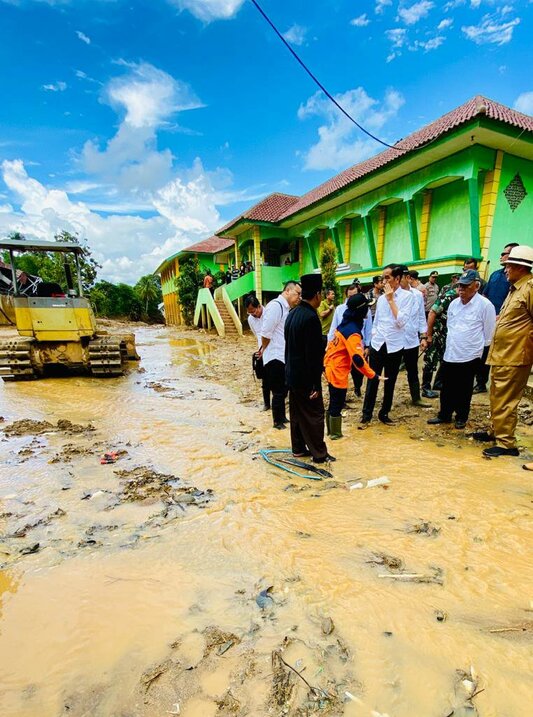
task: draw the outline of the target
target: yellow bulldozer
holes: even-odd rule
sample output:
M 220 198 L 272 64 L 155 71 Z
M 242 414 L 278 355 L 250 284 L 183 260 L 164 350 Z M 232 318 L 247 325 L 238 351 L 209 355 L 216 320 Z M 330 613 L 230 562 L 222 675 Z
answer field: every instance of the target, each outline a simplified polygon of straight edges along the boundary
M 134 333 L 115 334 L 97 330 L 95 316 L 89 301 L 83 294 L 80 263 L 79 259 L 84 249 L 76 243 L 21 240 L 0 240 L 0 257 L 5 250 L 9 254 L 11 278 L 3 268 L 2 290 L 11 295 L 16 328 L 19 336 L 0 340 L 0 377 L 5 381 L 34 379 L 62 371 L 88 374 L 97 377 L 119 376 L 123 374 L 128 361 L 140 359 L 136 351 Z M 66 294 L 59 284 L 42 281 L 37 277 L 32 277 L 33 281 L 27 282 L 27 276 L 15 268 L 15 255 L 19 252 L 62 252 L 67 290 Z M 68 254 L 73 255 L 77 281 L 74 289 L 71 264 L 66 259 Z

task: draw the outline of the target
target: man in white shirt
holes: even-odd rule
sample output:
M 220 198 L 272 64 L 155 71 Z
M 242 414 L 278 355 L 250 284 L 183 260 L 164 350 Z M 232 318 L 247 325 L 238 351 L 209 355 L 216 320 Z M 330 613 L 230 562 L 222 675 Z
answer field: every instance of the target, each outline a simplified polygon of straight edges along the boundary
M 423 408 L 430 408 L 431 404 L 425 402 L 421 399 L 419 373 L 418 369 L 419 349 L 425 350 L 427 346 L 427 325 L 425 311 L 424 295 L 420 290 L 413 286 L 411 279 L 413 272 L 402 266 L 404 270 L 400 284 L 401 288 L 412 292 L 415 300 L 412 309 L 412 313 L 405 326 L 405 343 L 403 355 L 403 360 L 405 365 L 411 397 L 413 405 Z M 419 272 L 414 272 L 417 277 Z
M 452 301 L 448 309 L 446 347 L 442 364 L 442 387 L 440 395 L 440 410 L 437 417 L 428 420 L 428 424 L 433 425 L 451 422 L 455 412 L 455 428 L 460 429 L 465 428 L 469 414 L 475 375 L 485 347 L 490 344 L 495 330 L 496 316 L 494 307 L 490 301 L 478 293 L 481 284 L 480 277 L 477 271 L 470 269 L 462 274 L 458 282 L 459 297 Z
M 263 359 L 265 373 L 272 396 L 271 404 L 274 428 L 279 429 L 284 429 L 287 422 L 285 406 L 285 400 L 287 393 L 285 378 L 285 339 L 284 332 L 285 322 L 290 310 L 299 304 L 301 296 L 301 286 L 296 281 L 290 281 L 285 284 L 282 292 L 278 297 L 267 304 L 263 313 L 263 321 L 261 331 L 261 347 L 257 355 Z
M 263 322 L 264 308 L 254 294 L 249 294 L 244 299 L 244 304 L 247 314 L 247 318 L 250 329 L 256 338 L 258 346 L 258 351 L 254 354 L 256 361 L 260 363 L 260 370 L 254 367 L 257 377 L 261 379 L 264 405 L 262 411 L 270 410 L 271 406 L 270 397 L 270 391 L 264 369 L 263 361 L 258 355 L 262 345 L 261 335 Z
M 384 371 L 387 380 L 384 385 L 384 395 L 382 405 L 378 415 L 379 420 L 385 424 L 393 424 L 388 414 L 392 406 L 395 385 L 405 344 L 405 326 L 412 314 L 415 299 L 413 292 L 402 289 L 400 285 L 401 279 L 407 268 L 392 264 L 385 267 L 383 271 L 384 293 L 378 300 L 373 324 L 369 362 L 372 369 L 379 375 Z M 371 421 L 377 397 L 378 381 L 368 381 L 365 394 L 361 423 L 365 424 Z

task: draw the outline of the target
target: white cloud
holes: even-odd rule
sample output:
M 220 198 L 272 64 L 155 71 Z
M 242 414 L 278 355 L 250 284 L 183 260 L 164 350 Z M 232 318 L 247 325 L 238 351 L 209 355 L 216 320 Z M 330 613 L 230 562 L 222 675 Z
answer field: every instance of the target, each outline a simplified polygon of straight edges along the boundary
M 501 22 L 501 16 L 497 13 L 491 15 L 489 14 L 483 16 L 482 20 L 478 25 L 462 26 L 461 30 L 467 38 L 479 45 L 486 44 L 495 44 L 499 46 L 506 44 L 511 41 L 514 29 L 520 22 L 520 18 L 516 18 L 507 22 Z
M 441 31 L 449 28 L 452 27 L 453 23 L 453 19 L 449 18 L 446 18 L 441 21 L 437 26 L 437 30 Z
M 375 11 L 376 14 L 383 14 L 385 11 L 385 7 L 393 5 L 392 4 L 392 0 L 376 0 Z
M 533 115 L 533 91 L 529 91 L 523 93 L 519 95 L 514 104 L 514 108 L 520 112 L 525 113 L 523 114 Z
M 187 10 L 197 18 L 205 22 L 209 22 L 220 19 L 232 19 L 237 13 L 245 0 L 169 0 L 170 3 L 176 6 L 181 10 Z
M 368 18 L 366 13 L 363 14 L 353 19 L 350 21 L 350 25 L 358 27 L 363 27 L 367 26 L 370 22 Z
M 297 24 L 293 24 L 283 35 L 284 39 L 289 43 L 296 46 L 302 46 L 305 42 L 308 29 L 304 27 Z
M 59 82 L 42 85 L 42 89 L 46 91 L 57 92 L 64 92 L 67 88 L 67 84 L 62 81 L 57 81 Z
M 441 46 L 445 39 L 443 36 L 436 36 L 425 41 L 416 40 L 409 46 L 409 50 L 414 51 L 421 49 L 427 52 L 436 49 Z
M 76 30 L 76 34 L 81 41 L 90 46 L 91 42 L 91 41 L 89 37 L 82 32 L 78 30 L 77 32 Z
M 415 24 L 420 20 L 428 15 L 430 11 L 434 6 L 434 3 L 429 0 L 422 0 L 408 7 L 400 7 L 398 10 L 398 17 L 407 25 Z
M 302 120 L 316 116 L 325 122 L 318 129 L 319 140 L 304 154 L 305 168 L 319 170 L 332 169 L 336 170 L 347 167 L 368 157 L 376 151 L 376 143 L 362 134 L 321 92 L 317 92 L 306 101 L 298 110 L 298 117 Z M 334 97 L 346 110 L 357 121 L 374 134 L 379 133 L 387 122 L 396 116 L 404 101 L 403 96 L 393 88 L 387 91 L 381 103 L 369 96 L 363 88 L 359 87 Z

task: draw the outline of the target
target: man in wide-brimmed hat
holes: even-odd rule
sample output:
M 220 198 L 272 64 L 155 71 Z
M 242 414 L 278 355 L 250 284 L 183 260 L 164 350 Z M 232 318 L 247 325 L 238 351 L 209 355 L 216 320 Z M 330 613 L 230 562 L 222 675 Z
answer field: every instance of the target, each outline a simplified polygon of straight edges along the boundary
M 322 337 L 322 330 L 317 310 L 321 302 L 322 278 L 320 274 L 309 274 L 301 277 L 302 301 L 288 316 L 285 325 L 285 349 L 286 383 L 289 389 L 289 396 L 291 443 L 293 454 L 298 457 L 310 455 L 316 464 L 336 459 L 329 455 L 324 440 L 324 407 L 321 382 L 323 369 L 324 347 Z
M 518 406 L 528 381 L 533 363 L 533 248 L 525 244 L 512 247 L 505 262 L 505 273 L 511 286 L 507 297 L 500 311 L 493 340 L 488 355 L 487 362 L 491 367 L 490 402 L 491 407 L 492 431 L 475 433 L 474 437 L 479 440 L 495 440 L 495 445 L 484 450 L 483 454 L 487 457 L 495 457 L 507 455 L 515 456 L 519 454 L 515 436 Z

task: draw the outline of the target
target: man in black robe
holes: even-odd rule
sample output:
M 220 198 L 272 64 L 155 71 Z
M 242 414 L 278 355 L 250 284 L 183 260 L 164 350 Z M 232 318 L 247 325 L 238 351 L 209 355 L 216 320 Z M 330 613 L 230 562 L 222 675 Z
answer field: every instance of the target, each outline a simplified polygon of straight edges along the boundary
M 302 302 L 288 314 L 285 325 L 285 351 L 286 383 L 289 389 L 289 397 L 291 440 L 292 451 L 295 457 L 312 456 L 313 462 L 318 463 L 334 460 L 328 453 L 324 439 L 324 421 L 325 417 L 321 381 L 323 369 L 324 349 L 321 324 L 316 311 L 321 302 L 322 278 L 318 273 L 301 276 Z

